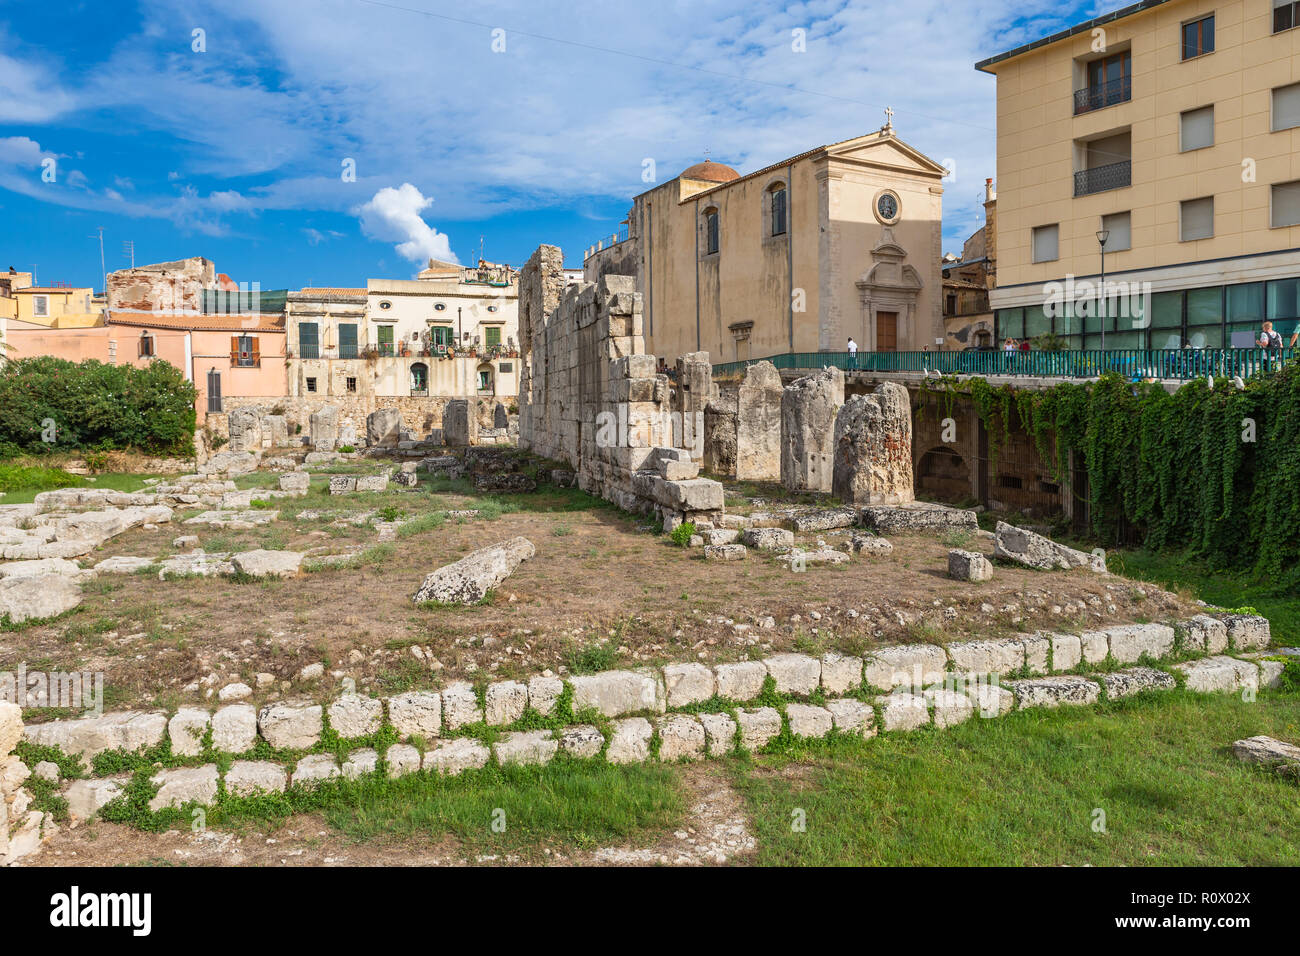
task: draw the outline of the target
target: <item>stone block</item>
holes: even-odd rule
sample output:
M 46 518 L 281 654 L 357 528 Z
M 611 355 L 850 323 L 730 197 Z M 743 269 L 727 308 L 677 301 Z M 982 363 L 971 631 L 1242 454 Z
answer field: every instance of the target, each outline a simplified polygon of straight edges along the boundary
M 495 758 L 500 766 L 521 765 L 544 765 L 549 763 L 558 750 L 559 744 L 550 730 L 535 730 L 531 731 L 506 733 L 492 747 Z
M 1227 626 L 1223 621 L 1209 615 L 1201 614 L 1181 623 L 1184 634 L 1184 646 L 1186 650 L 1214 655 L 1222 654 L 1228 647 L 1229 642 Z
M 1025 649 L 1023 643 L 1016 639 L 980 640 L 957 642 L 947 644 L 947 651 L 956 672 L 971 674 L 1009 674 L 1020 670 L 1025 664 Z
M 156 812 L 165 808 L 177 809 L 190 804 L 209 806 L 216 801 L 218 790 L 218 771 L 215 764 L 208 764 L 201 767 L 170 769 L 161 770 L 151 778 L 151 782 L 160 789 L 148 804 L 150 810 Z
M 564 752 L 576 758 L 591 758 L 599 756 L 604 744 L 605 740 L 598 728 L 592 725 L 574 725 L 565 728 L 560 732 L 559 745 Z
M 441 731 L 441 699 L 439 694 L 433 692 L 417 691 L 396 695 L 388 699 L 389 721 L 399 735 L 406 737 L 437 738 Z
M 660 743 L 659 759 L 667 763 L 679 760 L 693 760 L 703 755 L 706 747 L 706 733 L 700 721 L 692 715 L 667 715 L 657 720 Z
M 947 658 L 943 648 L 933 645 L 913 644 L 880 648 L 867 655 L 864 660 L 864 679 L 868 685 L 884 690 L 891 690 L 896 687 L 905 686 L 920 688 L 941 680 L 946 670 Z
M 258 724 L 260 733 L 274 749 L 308 750 L 319 741 L 323 726 L 323 708 L 319 705 L 272 704 L 265 707 L 258 714 Z
M 827 699 L 825 707 L 832 715 L 835 730 L 841 733 L 857 735 L 864 737 L 873 737 L 876 733 L 873 708 L 864 702 L 850 698 Z
M 342 774 L 333 754 L 317 754 L 303 757 L 298 762 L 293 772 L 291 782 L 295 786 L 312 788 L 323 781 L 339 778 Z
M 843 694 L 858 688 L 862 685 L 863 663 L 860 657 L 842 655 L 836 652 L 828 652 L 821 657 L 821 687 L 827 694 Z
M 591 675 L 571 676 L 569 683 L 573 691 L 572 706 L 575 713 L 592 706 L 605 717 L 614 717 L 643 711 L 662 712 L 665 706 L 664 690 L 657 676 L 647 671 L 609 671 Z
M 643 762 L 649 758 L 653 728 L 649 721 L 641 717 L 635 717 L 613 721 L 612 733 L 606 753 L 607 761 L 614 764 L 623 764 Z
M 348 694 L 343 696 L 328 706 L 328 712 L 331 729 L 341 738 L 346 740 L 369 736 L 379 731 L 383 718 L 383 706 L 381 700 L 354 694 Z
M 748 751 L 758 751 L 772 739 L 780 735 L 782 731 L 782 717 L 774 708 L 764 707 L 755 709 L 742 709 L 737 712 L 737 718 L 740 728 L 740 744 Z
M 225 774 L 224 781 L 227 792 L 235 796 L 252 796 L 259 793 L 283 793 L 287 787 L 287 773 L 280 764 L 264 761 L 234 761 Z
M 707 753 L 713 757 L 722 757 L 730 754 L 735 747 L 737 724 L 730 716 L 723 714 L 699 714 L 699 720 L 705 731 Z
M 948 562 L 948 575 L 955 580 L 970 582 L 984 582 L 993 579 L 993 565 L 983 554 L 957 549 L 949 551 Z
M 803 738 L 823 738 L 834 728 L 834 719 L 830 710 L 819 706 L 791 703 L 786 706 L 786 714 L 792 735 Z
M 903 692 L 896 692 L 888 695 L 877 697 L 875 703 L 879 713 L 880 727 L 886 731 L 904 731 L 917 729 L 930 724 L 930 713 L 926 699 L 920 695 Z
M 528 705 L 528 686 L 522 682 L 512 681 L 504 681 L 488 685 L 485 695 L 484 718 L 487 724 L 494 726 L 509 725 L 522 718 Z
M 441 701 L 443 726 L 449 730 L 455 730 L 461 727 L 481 722 L 485 719 L 473 685 L 467 682 L 454 682 L 442 690 Z
M 206 710 L 195 708 L 180 708 L 168 723 L 168 735 L 173 753 L 182 756 L 197 756 L 203 751 L 203 739 L 207 733 L 211 718 Z
M 1101 674 L 1097 676 L 1104 688 L 1108 699 L 1119 699 L 1132 696 L 1149 690 L 1170 690 L 1176 686 L 1175 679 L 1166 672 L 1148 667 L 1136 667 L 1129 669 Z
M 388 776 L 395 779 L 411 773 L 419 772 L 421 768 L 421 755 L 415 747 L 408 744 L 396 744 L 389 747 L 385 755 L 385 760 Z
M 258 735 L 258 724 L 257 713 L 252 705 L 244 704 L 234 704 L 218 709 L 211 720 L 213 750 L 221 753 L 238 754 L 245 753 L 256 746 Z
M 553 712 L 557 702 L 563 691 L 563 681 L 557 677 L 538 676 L 530 679 L 528 683 L 528 694 L 529 706 L 543 716 L 550 716 Z
M 1015 696 L 1018 709 L 1043 708 L 1054 708 L 1064 705 L 1080 706 L 1095 703 L 1100 697 L 1101 688 L 1096 682 L 1077 676 L 1051 676 L 1009 681 L 1006 685 Z
M 457 775 L 467 770 L 484 768 L 490 756 L 490 751 L 481 743 L 470 738 L 456 738 L 435 744 L 424 756 L 423 769 L 447 775 Z
M 1144 654 L 1153 659 L 1158 659 L 1168 656 L 1173 650 L 1175 639 L 1174 628 L 1161 624 L 1132 624 L 1106 628 L 1111 656 L 1119 663 L 1136 663 Z
M 810 695 L 820 686 L 821 676 L 821 661 L 807 655 L 790 653 L 776 655 L 763 661 L 774 681 L 778 692 L 787 694 Z
M 663 669 L 664 686 L 666 693 L 666 706 L 670 708 L 678 708 L 706 701 L 714 696 L 716 685 L 714 674 L 707 666 L 694 662 L 666 665 Z
M 717 679 L 717 693 L 719 697 L 739 702 L 751 701 L 761 693 L 767 674 L 767 668 L 762 661 L 744 661 L 714 665 L 714 669 Z

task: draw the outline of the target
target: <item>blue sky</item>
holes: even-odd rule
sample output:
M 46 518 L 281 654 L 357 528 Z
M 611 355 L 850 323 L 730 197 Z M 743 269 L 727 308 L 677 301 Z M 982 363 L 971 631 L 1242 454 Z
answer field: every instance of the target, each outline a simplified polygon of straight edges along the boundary
M 1121 4 L 1048 0 L 851 0 L 700 0 L 456 3 L 421 0 L 123 0 L 59 3 L 0 0 L 0 268 L 37 269 L 38 281 L 102 287 L 98 230 L 102 225 L 107 271 L 128 265 L 122 243 L 132 240 L 137 264 L 203 254 L 238 281 L 260 282 L 262 289 L 364 285 L 366 278 L 410 277 L 430 254 L 473 262 L 482 243 L 487 259 L 521 264 L 540 241 L 561 245 L 568 265 L 580 267 L 583 248 L 617 228 L 642 182 L 647 158 L 662 182 L 705 155 L 747 172 L 810 148 L 877 129 L 890 105 L 901 138 L 956 170 L 945 192 L 945 250 L 954 251 L 982 221 L 983 181 L 995 174 L 994 79 L 973 70 L 973 62 Z M 793 50 L 795 29 L 806 30 L 806 50 Z

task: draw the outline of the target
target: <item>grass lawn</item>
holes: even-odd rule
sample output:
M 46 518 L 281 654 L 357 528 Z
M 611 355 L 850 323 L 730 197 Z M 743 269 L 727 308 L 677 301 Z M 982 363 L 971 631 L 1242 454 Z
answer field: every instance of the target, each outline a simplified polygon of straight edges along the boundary
M 754 862 L 764 865 L 1300 865 L 1300 785 L 1238 762 L 1229 751 L 1233 740 L 1260 734 L 1300 740 L 1300 699 L 1267 692 L 1248 705 L 1235 695 L 1202 695 L 1173 691 L 1095 707 L 1019 712 L 994 720 L 975 719 L 958 728 L 893 735 L 871 742 L 842 742 L 796 765 L 771 758 L 733 765 L 736 781 L 747 802 L 760 849 Z M 792 813 L 806 811 L 806 832 L 793 832 Z M 1097 809 L 1105 812 L 1105 833 L 1093 832 Z
M 0 465 L 0 479 L 0 491 L 6 492 L 0 499 L 0 504 L 30 504 L 40 492 L 61 487 L 89 488 L 128 492 L 141 491 L 145 486 L 145 478 L 160 476 L 145 474 L 109 473 L 92 476 L 71 476 L 61 471 L 42 468 L 13 467 Z M 50 471 L 56 471 L 60 478 L 51 481 Z
M 1300 595 L 1294 587 L 1259 579 L 1250 575 L 1208 570 L 1204 565 L 1175 552 L 1128 551 L 1110 553 L 1107 563 L 1111 571 L 1132 578 L 1150 581 L 1171 589 L 1184 588 L 1208 603 L 1225 608 L 1252 607 L 1269 619 L 1274 644 L 1300 647 Z

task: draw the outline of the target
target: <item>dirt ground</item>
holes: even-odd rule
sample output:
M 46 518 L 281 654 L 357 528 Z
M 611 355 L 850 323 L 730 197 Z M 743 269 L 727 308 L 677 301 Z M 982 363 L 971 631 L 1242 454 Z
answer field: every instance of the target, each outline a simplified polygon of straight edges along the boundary
M 73 829 L 62 827 L 37 854 L 21 865 L 46 867 L 164 865 L 201 866 L 398 866 L 537 865 L 566 866 L 719 865 L 743 862 L 756 848 L 740 795 L 732 787 L 725 767 L 714 764 L 684 765 L 679 771 L 688 807 L 687 816 L 679 826 L 638 845 L 611 846 L 575 851 L 561 844 L 537 846 L 522 854 L 468 854 L 453 837 L 432 835 L 418 840 L 360 843 L 343 836 L 316 815 L 296 816 L 275 829 L 238 831 L 210 829 L 199 833 L 174 830 L 161 833 L 144 832 L 129 826 L 98 821 Z
M 107 706 L 172 706 L 206 697 L 236 679 L 258 689 L 253 702 L 293 692 L 329 696 L 344 675 L 372 694 L 394 693 L 460 678 L 511 677 L 693 659 L 711 663 L 784 650 L 861 652 L 882 644 L 992 637 L 1039 630 L 1079 630 L 1107 623 L 1164 619 L 1196 613 L 1192 601 L 1154 587 L 1085 571 L 1045 573 L 999 564 L 992 583 L 953 582 L 946 574 L 948 549 L 959 546 L 992 554 L 991 534 L 895 536 L 890 556 L 855 556 L 847 566 L 815 566 L 799 574 L 759 551 L 740 562 L 705 562 L 699 549 L 679 548 L 646 522 L 573 491 L 545 487 L 533 493 L 494 497 L 476 494 L 468 482 L 427 482 L 414 491 L 328 496 L 317 479 L 308 498 L 282 500 L 280 519 L 247 532 L 181 524 L 191 511 L 155 531 L 134 529 L 110 541 L 90 559 L 121 555 L 166 558 L 177 535 L 195 533 L 208 553 L 260 548 L 360 555 L 354 564 L 311 571 L 291 580 L 245 582 L 219 577 L 159 581 L 157 574 L 103 575 L 86 586 L 82 608 L 52 623 L 0 633 L 0 669 L 103 671 Z M 537 552 L 484 605 L 462 608 L 415 606 L 411 599 L 428 573 L 477 549 L 519 535 L 532 540 Z M 383 524 L 384 518 L 404 520 L 476 509 L 479 515 L 445 517 L 440 525 L 410 534 Z M 848 531 L 798 534 L 799 545 L 837 547 Z M 326 678 L 305 684 L 296 679 L 303 665 L 325 663 Z M 728 509 L 755 507 L 732 489 Z M 259 474 L 240 484 L 268 484 L 274 476 Z

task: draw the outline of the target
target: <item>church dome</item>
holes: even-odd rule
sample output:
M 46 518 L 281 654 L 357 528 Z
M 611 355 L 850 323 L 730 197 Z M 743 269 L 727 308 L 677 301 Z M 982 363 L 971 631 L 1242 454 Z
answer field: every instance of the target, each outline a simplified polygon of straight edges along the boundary
M 740 173 L 728 166 L 707 160 L 690 167 L 683 172 L 680 178 L 715 183 L 725 183 L 734 181 L 740 178 Z

